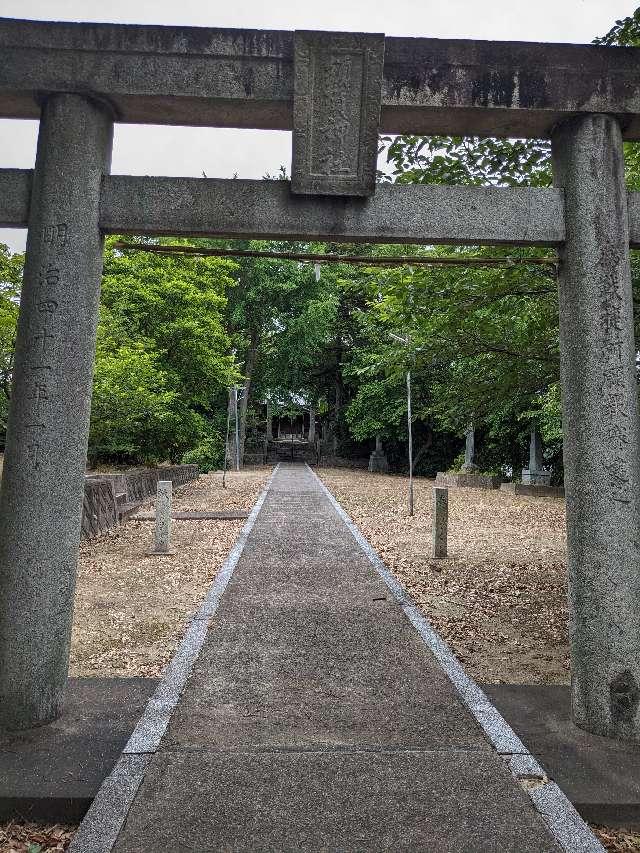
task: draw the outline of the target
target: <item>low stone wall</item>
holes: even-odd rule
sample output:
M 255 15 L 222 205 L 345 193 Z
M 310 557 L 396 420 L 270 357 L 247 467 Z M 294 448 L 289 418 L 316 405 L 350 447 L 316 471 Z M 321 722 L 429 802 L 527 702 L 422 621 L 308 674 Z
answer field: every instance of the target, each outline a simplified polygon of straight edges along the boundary
M 116 526 L 119 522 L 119 515 L 115 487 L 113 482 L 87 479 L 85 483 L 83 503 L 82 524 L 81 532 L 82 538 L 91 539 L 108 529 Z
M 369 460 L 368 457 L 362 458 L 347 458 L 332 456 L 325 456 L 323 455 L 318 463 L 320 467 L 331 467 L 353 469 L 368 469 Z
M 565 492 L 564 487 L 557 487 L 541 485 L 518 483 L 502 483 L 500 489 L 515 495 L 519 495 L 539 497 L 553 497 L 564 498 Z
M 156 494 L 158 480 L 171 480 L 174 490 L 199 477 L 199 465 L 189 464 L 188 465 L 166 466 L 150 469 L 141 469 L 120 473 L 111 473 L 87 476 L 85 483 L 82 523 L 82 537 L 89 539 L 115 526 L 132 514 L 141 504 Z
M 490 489 L 498 489 L 502 479 L 498 476 L 458 472 L 437 472 L 436 481 L 436 485 L 440 486 L 451 487 Z

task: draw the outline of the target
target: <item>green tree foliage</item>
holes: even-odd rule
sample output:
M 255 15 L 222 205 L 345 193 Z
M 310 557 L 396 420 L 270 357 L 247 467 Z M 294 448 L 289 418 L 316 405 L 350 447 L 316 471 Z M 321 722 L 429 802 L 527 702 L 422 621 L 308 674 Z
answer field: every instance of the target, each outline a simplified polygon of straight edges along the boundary
M 229 339 L 224 326 L 225 293 L 234 283 L 235 264 L 228 260 L 182 256 L 165 256 L 143 252 L 124 252 L 112 249 L 114 240 L 109 240 L 106 248 L 89 448 L 94 457 L 131 461 L 175 460 L 202 442 L 211 443 L 213 435 L 218 437 L 217 446 L 221 452 L 220 411 L 226 388 L 237 376 L 229 349 Z
M 390 178 L 400 183 L 441 184 L 485 186 L 548 186 L 551 182 L 550 157 L 550 146 L 547 140 L 511 140 L 474 137 L 412 136 L 382 137 L 387 147 L 387 160 L 392 166 Z
M 0 243 L 0 444 L 4 443 L 11 387 L 16 330 L 19 307 L 19 299 L 25 255 L 12 253 L 6 245 Z
M 517 470 L 526 449 L 526 434 L 531 422 L 541 429 L 560 476 L 561 427 L 559 381 L 558 328 L 556 286 L 547 269 L 534 265 L 491 268 L 461 267 L 405 269 L 372 274 L 368 291 L 370 312 L 379 333 L 380 328 L 411 335 L 414 382 L 423 396 L 416 408 L 416 420 L 460 435 L 472 420 L 483 434 L 479 445 L 489 468 L 508 461 Z M 401 183 L 460 184 L 479 186 L 548 186 L 551 182 L 550 144 L 545 140 L 402 136 L 384 139 L 390 172 L 381 178 Z M 347 415 L 352 431 L 359 436 L 391 433 L 399 415 L 401 386 L 395 371 L 407 361 L 406 347 L 393 347 L 377 333 L 356 356 L 351 369 L 362 381 Z M 640 45 L 640 9 L 615 25 L 597 44 L 633 46 Z M 426 250 L 436 254 L 480 255 L 541 256 L 541 250 L 462 249 Z M 636 144 L 625 144 L 628 187 L 640 190 L 640 155 Z M 640 293 L 640 262 L 633 258 L 634 289 Z M 392 386 L 396 390 L 393 405 L 388 397 Z M 375 407 L 375 417 L 370 414 L 369 403 Z
M 595 38 L 592 42 L 597 45 L 608 46 L 631 46 L 636 47 L 640 45 L 640 8 L 637 8 L 632 15 L 620 20 L 616 20 L 614 25 L 604 36 Z

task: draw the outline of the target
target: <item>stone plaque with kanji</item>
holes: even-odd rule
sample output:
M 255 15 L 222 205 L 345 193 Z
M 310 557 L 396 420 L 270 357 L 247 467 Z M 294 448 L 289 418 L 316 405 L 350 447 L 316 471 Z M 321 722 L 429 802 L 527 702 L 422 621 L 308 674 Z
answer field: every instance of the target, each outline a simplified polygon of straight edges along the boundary
M 375 187 L 384 51 L 384 34 L 336 33 L 295 31 L 295 57 L 292 176 L 292 192 L 302 194 L 365 196 L 373 194 Z

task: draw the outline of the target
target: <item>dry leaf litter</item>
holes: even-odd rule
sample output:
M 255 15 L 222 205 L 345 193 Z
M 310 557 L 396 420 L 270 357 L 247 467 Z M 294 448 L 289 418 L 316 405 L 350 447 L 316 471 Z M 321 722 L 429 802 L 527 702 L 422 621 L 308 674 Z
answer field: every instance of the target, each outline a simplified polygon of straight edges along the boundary
M 431 508 L 433 480 L 414 480 L 415 516 L 407 516 L 407 478 L 351 470 L 319 469 L 320 476 L 441 635 L 450 644 L 470 675 L 480 682 L 531 683 L 569 683 L 565 556 L 566 546 L 564 501 L 556 498 L 530 498 L 493 490 L 453 488 L 449 489 L 449 558 L 438 560 L 431 559 Z
M 130 520 L 126 524 L 81 545 L 73 627 L 70 676 L 159 676 L 170 658 L 190 617 L 200 604 L 244 524 L 243 520 L 172 521 L 171 546 L 176 553 L 166 558 L 146 554 L 153 547 L 154 523 Z M 232 510 L 251 510 L 272 469 L 266 467 L 248 469 L 238 473 L 226 473 L 227 488 L 223 489 L 220 472 L 212 472 L 176 491 L 172 508 L 177 512 Z M 140 508 L 140 512 L 153 510 L 152 500 Z

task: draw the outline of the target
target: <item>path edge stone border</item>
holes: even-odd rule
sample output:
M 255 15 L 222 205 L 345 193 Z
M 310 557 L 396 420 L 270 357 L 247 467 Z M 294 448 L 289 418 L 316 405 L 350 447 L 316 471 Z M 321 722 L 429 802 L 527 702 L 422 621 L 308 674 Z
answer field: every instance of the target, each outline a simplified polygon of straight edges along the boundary
M 561 849 L 567 853 L 606 853 L 604 848 L 557 784 L 548 778 L 543 769 L 478 685 L 466 672 L 450 648 L 433 628 L 401 584 L 390 572 L 377 552 L 364 536 L 319 476 L 307 465 L 322 490 L 398 603 L 424 643 L 429 648 L 464 703 L 481 727 L 497 753 L 505 760 L 514 778 L 528 794 L 534 807 L 549 829 Z
M 144 711 L 112 772 L 104 781 L 68 849 L 68 853 L 109 853 L 116 842 L 149 764 L 166 730 L 171 714 L 176 706 L 204 642 L 209 626 L 242 553 L 280 465 L 279 462 L 272 471 L 264 488 L 255 503 L 230 552 L 216 576 L 199 608 L 188 624 L 182 639 L 166 668 L 159 684 Z

